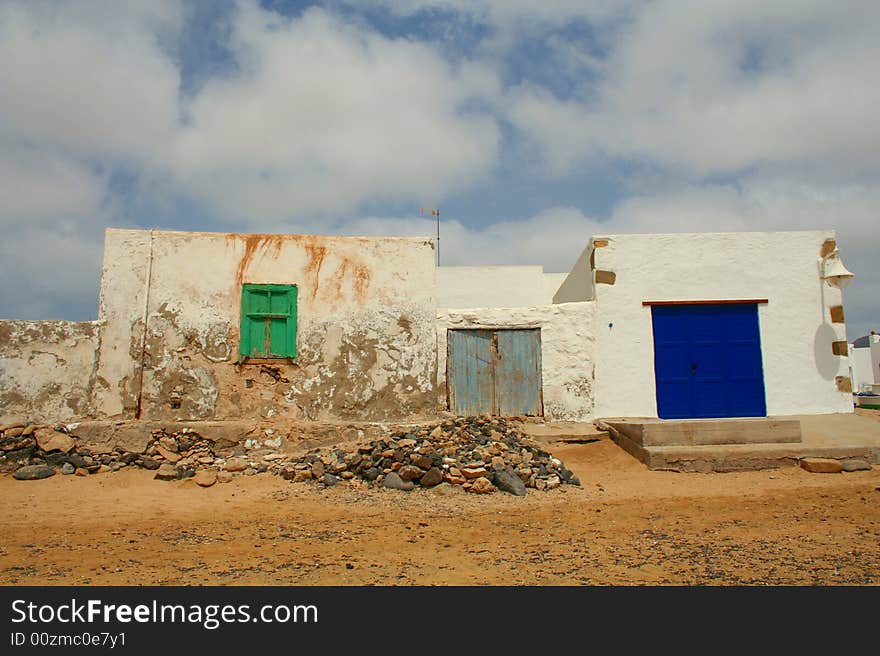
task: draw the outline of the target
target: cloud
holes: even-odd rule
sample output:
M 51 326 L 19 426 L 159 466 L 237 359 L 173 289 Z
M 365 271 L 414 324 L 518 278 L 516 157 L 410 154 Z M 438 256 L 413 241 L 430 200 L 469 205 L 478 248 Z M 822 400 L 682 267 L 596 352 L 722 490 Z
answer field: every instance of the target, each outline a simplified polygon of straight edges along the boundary
M 474 104 L 498 93 L 493 71 L 474 63 L 454 67 L 428 47 L 405 39 L 389 39 L 369 29 L 346 24 L 322 9 L 311 9 L 298 19 L 286 19 L 248 4 L 240 5 L 231 41 L 241 68 L 238 74 L 210 79 L 185 108 L 187 121 L 168 149 L 166 163 L 180 187 L 209 205 L 219 216 L 237 220 L 246 217 L 256 222 L 310 213 L 350 212 L 366 201 L 435 199 L 485 180 L 495 165 L 501 136 L 495 118 Z
M 510 91 L 509 120 L 541 156 L 550 175 L 565 175 L 582 162 L 595 162 L 604 157 L 650 161 L 694 179 L 759 169 L 775 174 L 783 171 L 817 179 L 841 181 L 880 174 L 880 138 L 875 128 L 874 108 L 880 103 L 880 86 L 875 62 L 880 60 L 880 7 L 875 3 L 849 3 L 845 11 L 835 2 L 744 2 L 656 2 L 642 7 L 617 34 L 609 53 L 601 64 L 599 82 L 584 84 L 573 99 L 556 97 L 546 87 L 529 82 Z

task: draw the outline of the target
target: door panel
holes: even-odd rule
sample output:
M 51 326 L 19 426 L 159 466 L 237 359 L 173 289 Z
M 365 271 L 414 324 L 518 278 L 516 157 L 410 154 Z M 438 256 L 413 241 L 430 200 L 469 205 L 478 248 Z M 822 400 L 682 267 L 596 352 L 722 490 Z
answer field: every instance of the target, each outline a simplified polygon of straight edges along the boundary
M 542 415 L 540 340 L 540 330 L 512 330 L 448 330 L 447 382 L 449 389 L 450 409 L 458 415 L 498 414 L 503 415 Z
M 766 410 L 757 304 L 706 304 L 695 305 L 652 306 L 658 414 L 661 418 L 700 418 L 746 416 L 766 416 Z
M 526 415 L 541 415 L 542 398 L 540 329 L 533 330 L 497 330 L 497 358 L 495 368 L 495 389 L 499 415 L 503 416 Z

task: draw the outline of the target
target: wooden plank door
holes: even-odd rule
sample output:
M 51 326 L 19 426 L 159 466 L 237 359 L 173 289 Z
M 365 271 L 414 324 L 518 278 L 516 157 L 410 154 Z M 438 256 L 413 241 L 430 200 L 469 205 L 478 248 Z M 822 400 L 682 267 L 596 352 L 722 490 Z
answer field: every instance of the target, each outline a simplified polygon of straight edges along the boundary
M 540 329 L 504 330 L 448 330 L 447 379 L 450 409 L 458 415 L 468 416 L 487 414 L 507 416 L 524 415 L 539 415 L 543 413 L 542 398 Z

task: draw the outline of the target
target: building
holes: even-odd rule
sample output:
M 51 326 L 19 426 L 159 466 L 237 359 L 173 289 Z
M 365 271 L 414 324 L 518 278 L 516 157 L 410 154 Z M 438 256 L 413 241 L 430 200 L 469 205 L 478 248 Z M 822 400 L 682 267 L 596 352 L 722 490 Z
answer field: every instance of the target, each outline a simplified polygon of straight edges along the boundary
M 873 332 L 855 340 L 849 346 L 849 351 L 851 375 L 853 382 L 853 390 L 857 392 L 880 393 L 880 336 Z
M 261 419 L 387 421 L 426 419 L 446 410 L 459 414 L 535 415 L 558 421 L 633 416 L 670 418 L 758 416 L 852 411 L 842 294 L 829 262 L 839 263 L 833 231 L 599 236 L 590 240 L 569 274 L 545 274 L 540 267 L 435 267 L 432 240 L 116 230 L 106 232 L 99 319 L 91 323 L 0 321 L 0 420 L 66 421 L 81 418 L 179 420 Z

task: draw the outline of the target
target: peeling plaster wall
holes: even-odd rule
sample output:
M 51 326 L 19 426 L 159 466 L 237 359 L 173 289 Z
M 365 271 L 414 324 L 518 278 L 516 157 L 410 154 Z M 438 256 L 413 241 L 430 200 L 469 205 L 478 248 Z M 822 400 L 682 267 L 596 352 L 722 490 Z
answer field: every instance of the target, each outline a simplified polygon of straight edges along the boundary
M 446 399 L 447 329 L 528 328 L 541 328 L 542 378 L 544 413 L 546 419 L 557 421 L 584 421 L 593 417 L 594 401 L 594 364 L 596 357 L 595 322 L 596 308 L 593 302 L 584 302 L 531 307 L 507 308 L 439 309 L 437 319 L 437 341 L 439 388 Z
M 99 414 L 106 416 L 135 416 L 139 397 L 141 419 L 223 419 L 280 417 L 315 420 L 349 419 L 365 421 L 403 419 L 432 415 L 437 411 L 433 244 L 427 239 L 335 237 L 292 235 L 262 235 L 108 230 L 107 235 L 101 309 L 107 325 L 101 345 Z M 239 330 L 242 283 L 293 284 L 298 286 L 297 358 L 239 365 Z M 142 333 L 145 302 L 147 332 Z
M 592 240 L 596 244 L 607 239 L 608 245 L 594 248 L 595 269 L 616 273 L 613 284 L 596 284 L 597 323 L 596 416 L 657 416 L 651 308 L 641 305 L 644 300 L 703 300 L 768 298 L 769 303 L 758 305 L 768 415 L 852 412 L 851 394 L 837 389 L 837 377 L 848 375 L 848 358 L 832 354 L 832 342 L 845 340 L 845 324 L 831 322 L 829 307 L 842 304 L 842 293 L 819 279 L 818 261 L 825 241 L 834 239 L 834 231 L 802 231 L 798 232 L 613 235 Z
M 0 424 L 22 421 L 56 422 L 82 418 L 90 415 L 90 392 L 93 385 L 98 344 L 98 322 L 36 321 L 0 321 Z

